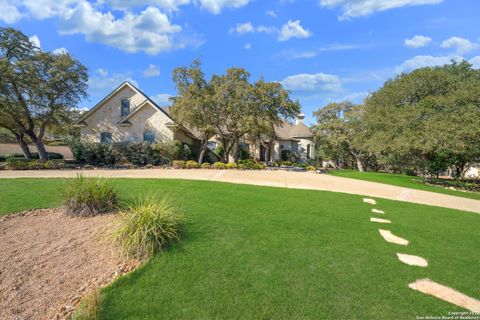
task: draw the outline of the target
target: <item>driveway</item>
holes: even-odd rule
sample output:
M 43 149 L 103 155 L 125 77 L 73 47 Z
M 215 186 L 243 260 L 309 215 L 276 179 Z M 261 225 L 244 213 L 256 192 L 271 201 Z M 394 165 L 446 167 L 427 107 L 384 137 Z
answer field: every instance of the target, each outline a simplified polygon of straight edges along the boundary
M 316 190 L 321 190 L 338 192 L 361 195 L 442 207 L 480 213 L 480 200 L 471 199 L 436 193 L 365 181 L 308 172 L 266 171 L 209 170 L 185 170 L 163 169 L 138 169 L 134 170 L 55 170 L 33 171 L 0 171 L 0 178 L 48 178 L 75 177 L 79 172 L 87 176 L 98 176 L 116 178 L 148 178 L 201 180 L 227 182 L 242 184 Z

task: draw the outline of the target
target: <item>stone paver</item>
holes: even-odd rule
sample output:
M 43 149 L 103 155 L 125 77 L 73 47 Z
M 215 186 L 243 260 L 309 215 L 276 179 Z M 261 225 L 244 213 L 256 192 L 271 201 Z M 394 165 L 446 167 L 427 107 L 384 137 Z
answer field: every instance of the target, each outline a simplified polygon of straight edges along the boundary
M 400 245 L 404 245 L 405 246 L 409 244 L 409 241 L 400 237 L 397 236 L 391 233 L 391 231 L 387 230 L 379 229 L 379 232 L 380 234 L 387 242 Z
M 412 289 L 432 296 L 437 298 L 456 305 L 471 311 L 472 312 L 480 313 L 480 300 L 475 299 L 453 289 L 443 285 L 437 283 L 429 279 L 421 279 L 407 285 Z
M 372 209 L 371 212 L 374 213 L 381 214 L 385 214 L 385 212 L 381 210 L 376 209 Z
M 206 180 L 266 186 L 282 187 L 299 189 L 322 190 L 362 195 L 370 197 L 389 199 L 449 208 L 480 213 L 480 200 L 464 198 L 438 193 L 410 189 L 378 183 L 307 172 L 294 172 L 266 170 L 262 171 L 218 170 L 184 170 L 162 169 L 139 169 L 135 170 L 70 170 L 16 171 L 4 170 L 0 171 L 0 178 L 25 178 L 29 177 L 46 178 L 54 178 L 75 177 L 79 172 L 87 176 L 98 176 L 120 178 L 146 178 Z
M 376 205 L 376 200 L 368 198 L 364 198 L 363 201 L 365 203 L 371 204 L 372 205 Z
M 386 224 L 390 224 L 391 222 L 390 220 L 378 218 L 372 218 L 374 217 L 370 218 L 370 221 L 373 222 Z
M 427 260 L 421 257 L 417 256 L 399 253 L 397 253 L 397 256 L 400 261 L 406 264 L 414 266 L 424 267 L 428 266 L 428 264 Z

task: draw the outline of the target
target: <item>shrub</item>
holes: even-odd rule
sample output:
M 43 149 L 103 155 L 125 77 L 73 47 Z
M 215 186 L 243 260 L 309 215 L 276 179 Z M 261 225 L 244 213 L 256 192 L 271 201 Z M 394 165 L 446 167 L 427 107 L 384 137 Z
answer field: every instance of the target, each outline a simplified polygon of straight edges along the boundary
M 212 168 L 212 164 L 211 164 L 207 162 L 203 163 L 202 162 L 201 168 L 204 169 L 210 169 Z
M 261 163 L 257 163 L 256 165 L 255 163 L 254 169 L 261 170 L 265 169 L 266 167 L 265 165 Z
M 60 169 L 65 167 L 65 164 L 63 160 L 48 160 L 44 165 L 45 168 L 48 169 Z
M 118 228 L 113 231 L 113 239 L 119 246 L 123 254 L 128 257 L 141 259 L 145 259 L 160 251 L 164 248 L 173 243 L 180 240 L 180 234 L 183 228 L 183 220 L 170 200 L 166 198 L 159 199 L 151 196 L 147 196 L 136 200 L 124 210 L 121 213 L 121 217 Z
M 227 163 L 225 166 L 226 169 L 235 169 L 239 166 L 235 163 Z
M 281 160 L 284 161 L 290 161 L 292 157 L 292 154 L 290 150 L 282 150 L 281 153 Z
M 182 160 L 176 160 L 172 161 L 172 167 L 173 167 L 177 169 L 181 169 L 185 168 L 186 165 L 186 161 Z
M 27 170 L 29 167 L 29 162 L 25 160 L 21 160 L 7 159 L 6 164 L 7 162 L 6 168 L 12 170 Z
M 32 170 L 36 170 L 43 169 L 45 168 L 45 164 L 36 160 L 33 160 L 28 162 L 28 169 Z
M 316 168 L 313 166 L 307 166 L 306 169 L 308 171 L 316 171 Z
M 257 164 L 254 160 L 250 159 L 245 159 L 247 160 L 240 160 L 239 163 L 239 168 L 244 169 L 256 169 Z
M 185 163 L 185 168 L 190 169 L 200 168 L 200 166 L 197 162 L 193 160 L 190 160 Z
M 174 141 L 165 143 L 156 143 L 152 144 L 144 142 L 122 142 L 109 144 L 95 143 L 84 143 L 77 140 L 71 143 L 70 147 L 74 156 L 75 160 L 92 164 L 97 164 L 101 163 L 111 165 L 123 163 L 130 163 L 136 165 L 144 165 L 151 164 L 156 165 L 167 164 L 174 160 L 187 160 L 191 159 L 192 153 L 189 146 L 178 141 Z
M 213 168 L 218 169 L 226 169 L 226 164 L 222 162 L 216 162 L 213 164 Z
M 77 309 L 75 311 L 71 318 L 73 320 L 95 320 L 99 318 L 102 299 L 100 289 L 96 288 L 91 292 L 83 298 Z
M 68 214 L 82 216 L 86 216 L 95 215 L 111 211 L 115 209 L 117 204 L 117 198 L 115 190 L 109 181 L 103 178 L 88 178 L 78 174 L 77 177 L 70 180 L 66 186 L 64 192 L 64 203 Z
M 5 158 L 8 159 L 16 160 L 25 159 L 25 157 L 23 153 L 13 153 L 6 155 Z M 63 155 L 58 153 L 48 152 L 47 155 L 48 159 L 51 160 L 57 160 L 64 159 L 64 157 Z M 33 152 L 35 153 L 31 153 L 31 159 L 33 160 L 37 160 L 40 158 L 38 152 Z
M 0 155 L 0 162 L 5 162 L 6 160 L 6 156 Z

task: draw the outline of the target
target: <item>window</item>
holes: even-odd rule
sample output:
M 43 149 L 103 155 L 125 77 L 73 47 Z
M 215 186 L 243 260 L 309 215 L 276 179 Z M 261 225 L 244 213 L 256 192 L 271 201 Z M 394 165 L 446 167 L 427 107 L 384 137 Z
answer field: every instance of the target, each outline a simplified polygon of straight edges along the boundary
M 207 144 L 207 148 L 212 151 L 214 151 L 217 146 L 217 143 L 214 141 L 208 141 Z
M 112 134 L 109 132 L 104 132 L 102 133 L 101 134 L 101 143 L 109 144 L 112 143 Z
M 129 100 L 122 100 L 121 103 L 121 116 L 123 117 L 127 116 L 130 112 L 130 104 Z
M 153 132 L 149 131 L 148 131 L 143 134 L 143 139 L 144 141 L 149 143 L 153 143 L 155 139 L 155 136 Z
M 309 143 L 307 146 L 307 159 L 310 159 L 311 155 L 311 146 Z

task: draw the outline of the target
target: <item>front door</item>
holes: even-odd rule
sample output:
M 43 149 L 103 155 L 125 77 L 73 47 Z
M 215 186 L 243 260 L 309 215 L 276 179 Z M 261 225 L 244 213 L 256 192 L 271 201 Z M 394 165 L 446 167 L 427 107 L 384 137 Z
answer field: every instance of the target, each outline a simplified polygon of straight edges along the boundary
M 260 145 L 260 161 L 265 162 L 266 160 L 266 148 L 262 145 Z

